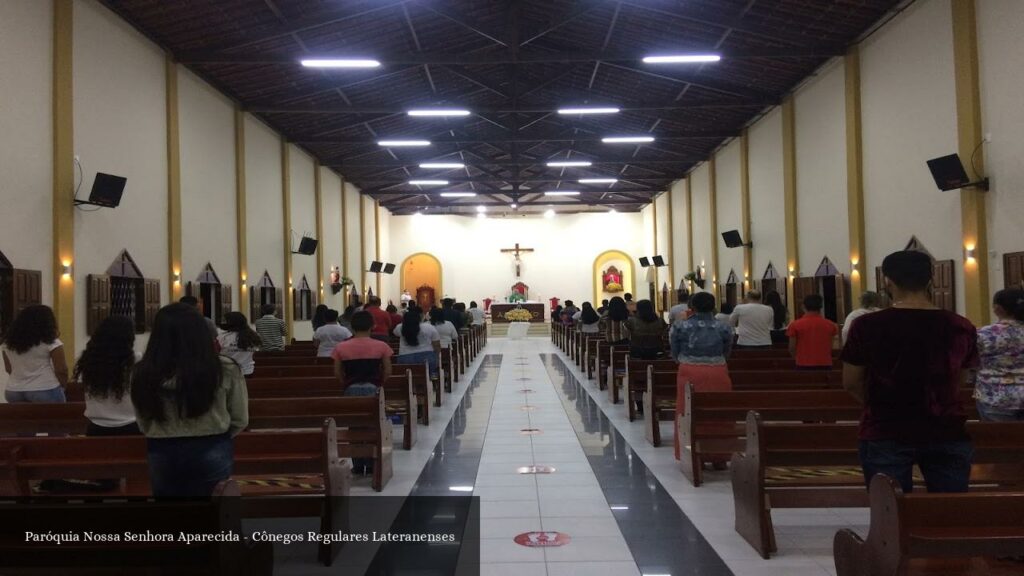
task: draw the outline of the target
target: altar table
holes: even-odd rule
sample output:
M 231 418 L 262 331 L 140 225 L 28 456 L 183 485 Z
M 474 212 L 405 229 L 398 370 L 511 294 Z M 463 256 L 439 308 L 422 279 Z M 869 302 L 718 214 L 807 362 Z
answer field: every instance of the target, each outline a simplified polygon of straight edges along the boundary
M 518 304 L 500 303 L 496 302 L 491 304 L 490 308 L 492 323 L 510 323 L 504 317 L 505 313 L 516 308 L 518 306 L 532 314 L 531 323 L 542 323 L 546 321 L 545 314 L 545 306 L 541 303 L 526 303 Z

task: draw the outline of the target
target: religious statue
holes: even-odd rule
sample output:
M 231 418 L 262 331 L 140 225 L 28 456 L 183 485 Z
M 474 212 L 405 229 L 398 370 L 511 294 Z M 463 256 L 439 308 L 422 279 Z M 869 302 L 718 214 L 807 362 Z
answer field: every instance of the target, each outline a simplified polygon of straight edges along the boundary
M 611 266 L 602 273 L 602 285 L 605 292 L 612 293 L 623 292 L 623 278 L 621 273 L 615 266 Z
M 340 271 L 337 266 L 332 266 L 329 276 L 329 284 L 331 288 L 333 294 L 338 294 L 343 288 Z
M 490 297 L 483 299 L 484 309 L 485 312 L 488 312 L 490 308 L 491 303 L 495 300 L 494 299 Z
M 515 274 L 518 279 L 521 275 L 521 263 L 520 254 L 526 252 L 532 252 L 534 249 L 520 247 L 519 243 L 516 243 L 514 248 L 505 249 L 501 249 L 501 252 L 506 253 L 513 253 L 514 255 Z

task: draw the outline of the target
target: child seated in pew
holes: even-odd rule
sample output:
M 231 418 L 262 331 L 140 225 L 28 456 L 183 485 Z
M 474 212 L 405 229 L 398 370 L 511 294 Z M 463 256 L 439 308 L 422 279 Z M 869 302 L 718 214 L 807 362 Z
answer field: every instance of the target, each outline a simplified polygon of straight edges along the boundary
M 259 350 L 262 342 L 259 334 L 250 328 L 247 318 L 241 312 L 228 312 L 225 316 L 224 331 L 218 337 L 221 354 L 230 358 L 238 364 L 242 371 L 243 376 L 249 376 L 253 374 L 255 366 L 254 353 Z
M 136 362 L 136 355 L 134 351 L 135 333 L 134 322 L 126 316 L 114 316 L 105 318 L 94 331 L 74 369 L 74 377 L 83 387 L 86 407 L 84 414 L 89 421 L 86 434 L 92 436 L 136 435 L 140 433 L 129 391 L 131 373 Z
M 53 310 L 44 305 L 33 305 L 25 308 L 19 312 L 3 336 L 2 354 L 5 368 L 9 378 L 5 391 L 6 402 L 66 402 L 64 390 L 68 380 L 68 370 Z
M 338 323 L 338 317 L 339 315 L 337 310 L 330 309 L 325 312 L 324 319 L 325 323 L 315 330 L 312 338 L 314 344 L 317 348 L 317 357 L 330 357 L 338 344 L 352 338 L 352 332 Z

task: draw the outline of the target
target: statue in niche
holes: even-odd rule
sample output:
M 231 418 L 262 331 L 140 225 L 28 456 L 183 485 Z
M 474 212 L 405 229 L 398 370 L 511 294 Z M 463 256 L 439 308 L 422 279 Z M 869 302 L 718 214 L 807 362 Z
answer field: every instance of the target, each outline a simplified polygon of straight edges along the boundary
M 622 273 L 614 266 L 611 266 L 602 273 L 602 287 L 605 292 L 612 293 L 622 292 L 624 290 Z

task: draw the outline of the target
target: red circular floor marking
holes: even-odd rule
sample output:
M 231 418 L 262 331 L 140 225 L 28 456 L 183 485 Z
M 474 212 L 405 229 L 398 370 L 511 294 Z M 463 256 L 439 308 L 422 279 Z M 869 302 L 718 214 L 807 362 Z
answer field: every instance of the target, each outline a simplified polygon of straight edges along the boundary
M 567 534 L 559 532 L 546 531 L 542 532 L 528 532 L 517 535 L 514 540 L 517 544 L 527 547 L 558 547 L 566 545 L 571 541 L 571 537 Z
M 517 474 L 550 474 L 555 472 L 557 468 L 550 466 L 525 466 L 517 468 Z
M 544 433 L 541 429 L 536 428 L 525 428 L 520 430 L 520 433 L 524 435 L 536 435 Z

